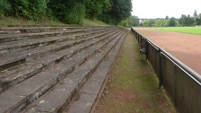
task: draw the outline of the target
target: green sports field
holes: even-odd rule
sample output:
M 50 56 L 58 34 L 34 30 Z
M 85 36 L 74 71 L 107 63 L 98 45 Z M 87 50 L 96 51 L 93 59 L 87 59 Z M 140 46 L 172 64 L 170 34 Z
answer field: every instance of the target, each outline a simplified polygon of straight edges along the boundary
M 160 30 L 171 31 L 176 32 L 180 32 L 184 33 L 193 34 L 201 35 L 201 27 L 161 27 L 159 28 L 155 28 L 153 29 Z

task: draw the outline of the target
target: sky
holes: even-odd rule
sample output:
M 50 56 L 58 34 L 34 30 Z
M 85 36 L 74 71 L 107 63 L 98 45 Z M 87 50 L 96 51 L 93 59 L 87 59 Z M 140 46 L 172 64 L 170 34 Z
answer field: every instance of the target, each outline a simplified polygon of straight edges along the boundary
M 164 18 L 167 16 L 171 17 L 180 18 L 182 14 L 189 15 L 193 16 L 194 11 L 196 10 L 198 15 L 200 12 L 201 14 L 201 0 L 132 0 L 132 4 L 133 6 L 132 10 L 133 10 L 131 14 L 134 16 L 138 16 L 140 18 Z

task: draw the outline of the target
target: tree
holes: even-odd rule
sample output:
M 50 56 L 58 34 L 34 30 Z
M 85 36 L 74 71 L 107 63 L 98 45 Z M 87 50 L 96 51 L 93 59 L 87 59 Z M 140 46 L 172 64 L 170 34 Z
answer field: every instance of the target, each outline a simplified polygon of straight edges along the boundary
M 193 16 L 195 17 L 199 16 L 197 14 L 197 11 L 195 9 Z
M 131 15 L 132 7 L 132 5 L 131 0 L 111 0 L 111 4 L 112 4 L 111 10 L 109 14 L 110 14 L 111 18 L 112 19 L 114 20 L 114 24 L 118 24 L 121 20 L 123 20 L 127 18 Z
M 197 21 L 197 25 L 201 25 L 201 12 L 198 16 Z
M 169 20 L 163 19 L 158 19 L 160 20 L 156 20 L 154 26 L 157 27 L 167 27 L 168 25 Z
M 35 20 L 41 19 L 42 18 L 46 16 L 47 4 L 50 1 L 48 0 L 8 0 L 12 7 L 13 13 L 13 15 L 18 16 L 24 17 L 28 19 Z
M 120 25 L 127 27 L 129 27 L 129 19 L 128 18 L 126 19 L 121 21 L 119 24 Z
M 80 0 L 50 0 L 50 2 L 48 4 L 49 9 L 54 18 L 61 20 L 63 22 L 70 24 L 82 24 L 86 14 L 86 10 L 84 2 L 83 2 Z
M 138 16 L 132 16 L 129 18 L 129 22 L 131 26 L 139 26 L 139 20 Z
M 193 16 L 192 18 L 189 14 L 187 17 L 187 26 L 192 26 L 194 22 Z
M 176 26 L 176 19 L 173 17 L 171 17 L 168 22 L 168 25 L 172 27 Z
M 89 18 L 96 18 L 104 12 L 102 11 L 108 11 L 111 7 L 110 0 L 86 0 L 84 1 L 86 9 L 86 14 L 88 15 L 85 15 Z
M 190 15 L 185 16 L 187 15 L 182 14 L 181 18 L 179 20 L 179 24 L 182 26 L 190 26 L 194 25 L 194 21 L 195 23 L 194 18 L 195 17 L 191 17 Z
M 152 19 L 147 19 L 149 20 L 145 20 L 143 24 L 143 26 L 148 27 L 153 27 L 155 25 L 155 21 Z
M 179 20 L 179 24 L 182 26 L 187 26 L 187 16 L 183 14 L 182 14 Z
M 197 17 L 199 17 L 196 10 L 195 10 L 193 15 L 194 21 L 194 25 L 198 25 L 199 21 L 199 18 Z
M 0 16 L 5 15 L 10 15 L 19 17 L 23 17 L 27 19 L 33 20 L 37 20 L 42 19 L 48 17 L 51 19 L 55 19 L 70 24 L 82 24 L 84 18 L 97 18 L 105 22 L 112 24 L 116 24 L 116 25 L 123 20 L 125 20 L 129 18 L 131 14 L 132 5 L 131 0 L 0 0 Z
M 6 0 L 0 0 L 0 16 L 1 16 L 7 13 L 7 14 L 11 11 L 11 7 L 10 3 Z
M 167 16 L 166 15 L 165 20 L 169 20 L 169 16 Z

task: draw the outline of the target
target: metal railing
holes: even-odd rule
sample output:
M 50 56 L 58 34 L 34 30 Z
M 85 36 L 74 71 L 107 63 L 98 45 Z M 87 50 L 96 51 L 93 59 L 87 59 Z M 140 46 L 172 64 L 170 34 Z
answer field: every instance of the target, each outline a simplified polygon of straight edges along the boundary
M 159 87 L 163 86 L 174 104 L 177 109 L 180 113 L 201 113 L 201 75 L 200 75 L 181 62 L 170 54 L 149 40 L 144 37 L 132 28 L 131 29 L 135 36 L 141 49 L 145 47 L 145 52 L 146 58 L 149 62 L 158 77 L 159 81 Z

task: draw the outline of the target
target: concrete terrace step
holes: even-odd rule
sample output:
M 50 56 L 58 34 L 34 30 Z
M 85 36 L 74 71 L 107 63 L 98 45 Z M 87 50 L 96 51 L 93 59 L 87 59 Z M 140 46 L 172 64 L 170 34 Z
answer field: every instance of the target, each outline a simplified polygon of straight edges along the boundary
M 0 27 L 0 34 L 13 34 L 17 33 L 15 34 L 24 33 L 37 33 L 42 32 L 53 31 L 57 31 L 61 30 L 59 31 L 66 30 L 73 30 L 82 28 L 83 29 L 89 29 L 87 30 L 94 29 L 100 29 L 98 30 L 108 28 L 110 27 L 72 27 L 68 26 L 70 27 Z
M 53 69 L 49 69 L 41 73 L 40 73 L 33 77 L 19 84 L 0 94 L 0 97 L 8 94 L 17 95 L 24 98 L 20 99 L 15 102 L 12 101 L 12 103 L 15 103 L 16 108 L 11 108 L 15 105 L 13 105 L 10 107 L 8 107 L 9 110 L 14 109 L 11 111 L 15 111 L 18 110 L 24 106 L 26 106 L 26 104 L 31 102 L 35 99 L 36 99 L 41 95 L 47 91 L 47 90 L 53 86 L 74 70 L 86 60 L 88 56 L 89 58 L 94 52 L 98 50 L 98 47 L 97 50 L 93 48 L 89 48 L 88 50 L 83 51 L 64 61 Z M 3 107 L 4 109 L 6 108 L 4 107 Z M 1 110 L 4 111 L 6 110 Z M 6 98 L 5 96 L 4 98 Z M 1 104 L 1 100 L 0 102 Z
M 25 50 L 34 48 L 40 46 L 42 46 L 54 43 L 59 42 L 75 39 L 83 38 L 87 36 L 94 35 L 92 34 L 96 34 L 106 31 L 104 30 L 101 30 L 97 31 L 92 31 L 84 33 L 80 33 L 65 35 L 58 36 L 54 36 L 42 39 L 35 38 L 37 39 L 22 40 L 7 42 L 1 44 L 0 47 L 0 55 L 3 54 L 1 55 L 8 53 L 14 52 L 17 51 L 17 52 Z
M 6 69 L 8 67 L 10 67 L 26 62 L 27 59 L 29 58 L 33 59 L 39 55 L 41 56 L 41 55 L 52 52 L 67 48 L 83 42 L 94 38 L 97 37 L 104 35 L 112 31 L 106 32 L 97 34 L 90 37 L 77 40 L 66 41 L 64 42 L 53 44 L 46 46 L 44 46 L 36 48 L 29 50 L 24 51 L 15 53 L 16 54 L 9 54 L 2 56 L 0 56 L 0 71 Z
M 125 36 L 125 34 L 124 34 L 113 50 L 111 52 L 100 65 L 95 71 L 92 75 L 92 76 L 88 81 L 78 93 L 74 98 L 70 105 L 64 111 L 64 113 L 80 113 L 81 110 L 82 112 L 83 113 L 89 113 L 93 110 L 93 106 L 97 105 L 96 104 L 96 101 L 100 98 L 100 94 L 101 94 L 103 89 L 102 89 L 105 82 L 107 78 L 107 74 L 108 74 L 110 70 L 117 55 L 123 41 Z
M 59 84 L 52 88 L 52 90 L 51 90 L 40 98 L 35 102 L 32 105 L 28 106 L 28 110 L 24 112 L 30 113 L 34 113 L 37 112 L 41 113 L 42 112 L 50 112 L 48 113 L 62 112 L 72 99 L 73 97 L 78 91 L 86 82 L 90 76 L 94 71 L 96 68 L 100 63 L 107 55 L 116 44 L 120 38 L 121 36 L 122 35 L 118 36 L 110 43 L 106 46 L 105 45 L 104 50 L 101 51 L 93 57 L 87 61 L 88 62 L 84 64 L 77 68 L 79 69 L 75 71 L 71 74 L 62 80 Z
M 90 81 L 93 80 L 98 70 L 107 70 L 103 73 L 105 77 L 108 70 L 106 67 L 111 66 L 112 58 L 114 61 L 116 55 L 125 35 L 125 31 L 123 28 L 115 27 L 87 27 L 79 28 L 73 27 L 72 30 L 76 31 L 83 30 L 83 32 L 77 32 L 70 34 L 40 38 L 34 37 L 24 40 L 18 40 L 7 42 L 3 42 L 0 44 L 0 48 L 9 44 L 12 46 L 4 49 L 15 48 L 22 48 L 24 49 L 9 52 L 0 56 L 0 113 L 17 113 L 21 112 L 26 113 L 28 112 L 33 113 L 39 113 L 48 112 L 46 113 L 66 112 L 72 108 L 77 102 L 72 101 L 75 96 L 79 94 L 81 95 L 85 88 L 86 87 L 91 85 Z M 22 30 L 17 35 L 26 35 L 31 32 L 35 34 L 39 33 L 43 33 L 47 31 L 41 31 L 36 28 L 30 28 L 30 31 Z M 58 32 L 60 30 L 66 29 L 66 27 L 58 27 L 58 31 L 52 29 L 46 32 L 53 33 Z M 105 68 L 98 68 L 106 66 L 102 62 L 109 62 Z M 94 92 L 99 92 L 100 87 Z M 18 28 L 12 28 L 14 32 Z M 7 33 L 1 33 L 6 37 Z M 38 45 L 34 47 L 28 47 L 34 45 Z M 101 83 L 98 82 L 96 86 Z M 0 31 L 3 31 L 1 27 Z M 3 29 L 9 29 L 8 27 Z M 21 43 L 18 46 L 17 43 Z M 39 43 L 45 43 L 41 45 Z M 22 31 L 26 33 L 22 33 Z
M 3 27 L 5 28 L 0 28 L 0 34 L 9 34 L 13 33 L 11 34 L 18 33 L 33 33 L 42 32 L 51 31 L 62 30 L 71 29 L 69 30 L 73 29 L 77 29 L 77 27 Z
M 52 36 L 57 36 L 65 34 L 69 34 L 74 33 L 82 32 L 86 31 L 82 29 L 80 31 L 78 28 L 78 30 L 62 31 L 45 32 L 36 33 L 32 33 L 16 34 L 12 34 L 0 35 L 0 41 L 1 43 L 6 42 L 14 41 L 18 40 L 22 40 L 36 38 L 46 38 Z
M 19 65 L 18 67 L 14 67 L 14 69 L 8 69 L 8 70 L 1 73 L 0 80 L 0 92 L 1 92 L 9 87 L 18 83 L 29 77 L 33 76 L 35 74 L 40 72 L 45 69 L 52 67 L 52 65 L 56 64 L 57 62 L 61 62 L 63 58 L 64 59 L 65 59 L 80 51 L 85 48 L 90 47 L 95 44 L 101 43 L 104 44 L 113 39 L 113 37 L 109 37 L 115 33 L 116 32 L 113 32 L 107 35 L 104 35 L 104 37 L 88 41 L 86 43 L 82 43 L 74 46 L 70 48 L 65 49 L 54 53 L 50 54 L 47 56 L 40 57 L 35 59 L 33 63 L 33 61 L 29 62 L 28 63 L 23 65 Z M 104 42 L 100 42 L 103 40 L 105 40 Z
M 90 29 L 88 29 L 84 27 L 80 27 L 82 28 L 72 29 L 73 30 L 65 29 L 65 28 L 61 30 L 51 31 L 40 32 L 32 33 L 20 33 L 14 34 L 16 33 L 12 34 L 0 34 L 0 43 L 13 41 L 20 40 L 32 39 L 32 38 L 36 39 L 34 38 L 46 38 L 52 36 L 66 35 L 76 33 L 81 33 L 92 30 Z M 93 31 L 98 30 L 100 30 L 100 28 L 96 28 L 92 29 Z

